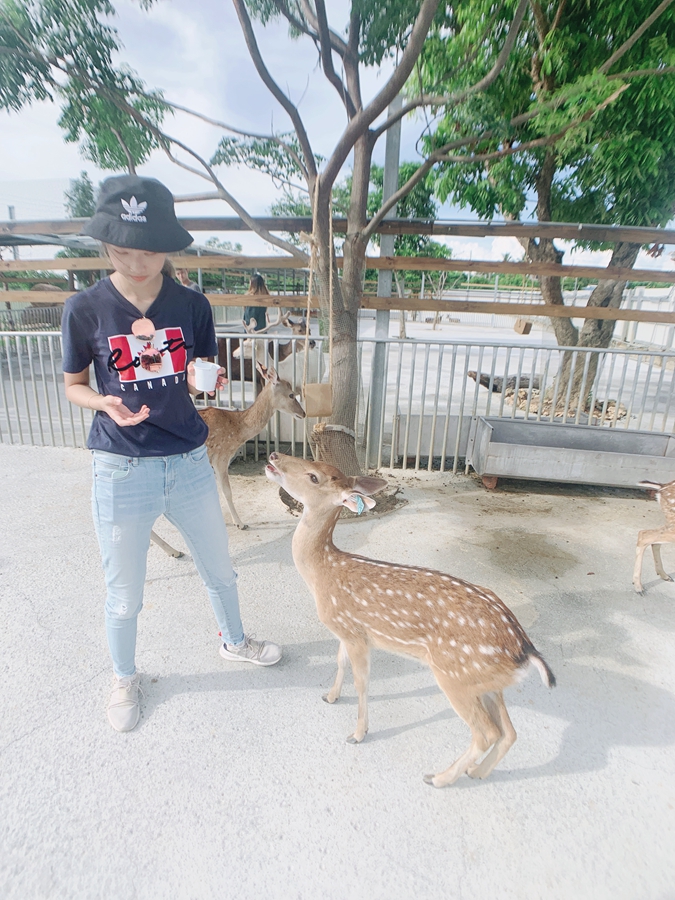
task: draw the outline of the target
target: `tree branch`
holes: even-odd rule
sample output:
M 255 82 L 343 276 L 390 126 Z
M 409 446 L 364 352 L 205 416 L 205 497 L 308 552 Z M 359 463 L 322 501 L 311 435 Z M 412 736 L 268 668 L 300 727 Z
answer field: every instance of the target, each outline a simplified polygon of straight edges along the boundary
M 232 0 L 234 4 L 251 58 L 261 79 L 268 89 L 288 114 L 294 126 L 302 152 L 305 158 L 305 167 L 310 180 L 316 177 L 317 171 L 314 156 L 304 124 L 295 106 L 279 87 L 270 74 L 261 56 L 248 14 L 243 0 Z
M 118 130 L 111 126 L 111 131 L 117 139 L 126 157 L 129 174 L 136 175 L 136 170 L 133 158 L 129 149 Z
M 601 73 L 606 74 L 616 61 L 632 48 L 632 47 L 642 35 L 665 10 L 672 4 L 673 0 L 663 0 L 660 4 L 654 11 L 617 50 L 599 69 Z
M 487 131 L 475 136 L 459 139 L 447 144 L 433 152 L 405 184 L 400 187 L 380 208 L 370 220 L 362 233 L 363 240 L 367 242 L 391 209 L 412 190 L 414 186 L 422 180 L 437 162 L 469 163 L 489 161 L 502 158 L 520 152 L 554 144 L 573 128 L 585 122 L 620 96 L 629 86 L 623 85 L 609 97 L 596 107 L 571 122 L 556 134 L 486 154 L 458 155 L 454 156 L 448 155 L 448 151 L 478 144 L 495 136 L 493 131 Z M 513 118 L 509 124 L 516 125 L 537 115 L 550 104 L 544 104 L 537 112 L 532 112 Z
M 319 2 L 315 0 L 316 6 L 316 14 L 307 0 L 301 0 L 301 4 L 303 12 L 308 22 L 320 36 L 321 30 L 321 14 L 319 10 Z M 329 29 L 326 21 L 326 25 L 327 33 L 331 48 L 337 52 L 343 58 L 348 51 L 348 45 L 331 29 Z M 324 8 L 324 17 L 325 15 L 325 6 Z
M 171 101 L 163 100 L 161 101 L 173 109 L 184 112 L 207 123 L 242 136 L 258 140 L 268 140 L 273 142 L 284 149 L 293 159 L 296 163 L 305 177 L 308 177 L 307 171 L 303 161 L 291 146 L 275 135 L 267 135 L 244 131 L 221 121 Z M 144 96 L 150 96 L 145 93 Z
M 513 19 L 505 42 L 492 68 L 484 77 L 474 84 L 454 95 L 446 96 L 423 95 L 405 105 L 395 114 L 387 119 L 383 124 L 373 131 L 376 140 L 397 121 L 414 109 L 423 106 L 456 106 L 473 94 L 484 90 L 494 82 L 504 67 L 514 45 L 528 5 L 529 0 L 521 0 Z
M 349 119 L 353 118 L 356 113 L 356 107 L 345 85 L 334 69 L 332 58 L 332 51 L 325 5 L 324 0 L 315 0 L 316 6 L 318 30 L 320 42 L 320 53 L 323 69 L 327 79 L 335 88 L 345 106 Z
M 333 184 L 346 159 L 359 137 L 364 134 L 371 124 L 384 110 L 395 96 L 401 91 L 411 72 L 419 55 L 438 7 L 440 0 L 422 0 L 421 7 L 399 64 L 385 86 L 368 105 L 357 113 L 347 126 L 324 170 L 323 178 L 329 187 Z M 525 4 L 527 0 L 520 0 Z

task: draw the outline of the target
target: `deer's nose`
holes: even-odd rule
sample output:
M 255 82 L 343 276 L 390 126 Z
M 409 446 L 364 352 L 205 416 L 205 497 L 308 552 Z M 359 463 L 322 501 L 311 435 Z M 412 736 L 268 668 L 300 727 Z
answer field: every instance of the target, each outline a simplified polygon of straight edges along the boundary
M 280 455 L 276 452 L 272 452 L 269 456 L 268 459 L 271 461 L 275 461 L 279 459 Z

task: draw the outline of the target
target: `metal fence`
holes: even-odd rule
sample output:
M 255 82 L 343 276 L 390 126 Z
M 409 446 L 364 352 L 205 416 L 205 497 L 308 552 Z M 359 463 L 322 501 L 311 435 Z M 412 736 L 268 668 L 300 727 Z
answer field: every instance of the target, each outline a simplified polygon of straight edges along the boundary
M 614 349 L 564 348 L 525 343 L 363 339 L 358 342 L 359 380 L 356 414 L 358 448 L 362 458 L 379 467 L 455 470 L 465 454 L 471 420 L 480 414 L 505 418 L 669 433 L 675 431 L 675 352 Z M 71 405 L 65 398 L 61 368 L 61 341 L 58 332 L 0 332 L 0 441 L 4 443 L 84 447 L 93 413 Z M 303 338 L 268 335 L 252 343 L 253 369 L 271 342 L 273 360 L 281 375 L 299 392 L 304 374 Z M 314 421 L 299 422 L 277 413 L 252 449 L 256 459 L 260 452 L 282 449 L 296 455 L 309 455 L 308 438 Z M 242 334 L 219 334 L 228 371 L 238 374 L 218 396 L 217 405 L 242 408 L 253 403 L 259 388 L 234 361 L 233 351 Z M 316 346 L 310 357 L 310 382 L 329 378 L 325 338 L 313 336 Z M 371 408 L 371 380 L 376 342 L 382 351 L 384 387 L 378 411 Z M 564 359 L 579 372 L 581 384 L 578 391 L 562 378 Z M 291 353 L 282 361 L 282 357 L 289 340 Z M 588 398 L 588 402 L 578 403 L 576 396 Z

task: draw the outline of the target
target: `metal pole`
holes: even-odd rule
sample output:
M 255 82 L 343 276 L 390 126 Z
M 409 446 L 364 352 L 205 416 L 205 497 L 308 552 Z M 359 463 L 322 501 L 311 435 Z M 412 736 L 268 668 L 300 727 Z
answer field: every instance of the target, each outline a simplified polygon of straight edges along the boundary
M 10 221 L 15 220 L 15 207 L 12 205 L 8 205 L 8 217 Z M 18 246 L 14 246 L 12 249 L 14 259 L 17 260 L 19 259 L 19 251 Z
M 370 451 L 366 466 L 373 467 L 377 465 L 378 445 L 376 438 L 380 431 L 383 405 L 383 397 L 386 390 L 385 380 L 386 374 L 385 356 L 386 346 L 383 342 L 389 335 L 389 326 L 390 314 L 389 310 L 376 310 L 375 334 L 376 342 L 374 347 L 372 365 L 368 429 L 373 438 L 370 442 Z M 401 124 L 400 120 L 387 131 L 383 183 L 383 203 L 392 196 L 398 188 Z M 392 293 L 392 271 L 379 270 L 377 292 L 380 297 L 389 297 Z M 382 234 L 380 240 L 380 256 L 394 256 L 395 235 Z M 403 98 L 400 94 L 391 103 L 388 110 L 388 115 L 394 114 L 402 108 Z M 395 205 L 386 215 L 385 219 L 395 218 L 396 214 Z

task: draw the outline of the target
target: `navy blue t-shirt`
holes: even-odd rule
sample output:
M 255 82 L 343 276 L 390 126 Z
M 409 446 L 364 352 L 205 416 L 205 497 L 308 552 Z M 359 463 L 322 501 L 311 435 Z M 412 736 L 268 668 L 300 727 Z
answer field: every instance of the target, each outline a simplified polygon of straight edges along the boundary
M 195 357 L 217 356 L 217 346 L 210 304 L 205 296 L 179 284 L 165 276 L 161 291 L 145 315 L 154 325 L 155 332 L 150 341 L 142 340 L 132 334 L 132 323 L 144 316 L 116 290 L 108 277 L 67 300 L 62 321 L 63 349 L 63 371 L 70 373 L 82 372 L 93 361 L 98 389 L 101 394 L 118 396 L 133 413 L 146 404 L 150 410 L 149 418 L 137 425 L 120 427 L 106 413 L 96 412 L 87 444 L 91 448 L 132 457 L 165 456 L 188 452 L 204 443 L 209 430 L 195 409 L 187 384 L 187 364 Z

